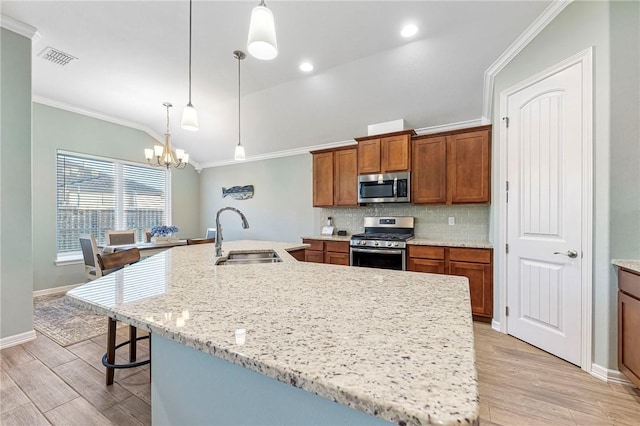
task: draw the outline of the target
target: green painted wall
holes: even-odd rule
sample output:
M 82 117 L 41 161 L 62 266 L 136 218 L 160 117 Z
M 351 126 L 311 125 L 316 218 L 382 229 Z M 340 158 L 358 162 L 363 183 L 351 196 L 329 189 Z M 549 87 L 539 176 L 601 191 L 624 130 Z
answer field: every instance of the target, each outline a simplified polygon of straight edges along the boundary
M 2 28 L 0 34 L 0 125 L 1 129 L 0 160 L 0 339 L 28 332 L 33 331 L 32 306 L 33 272 L 32 254 L 31 145 L 31 40 Z
M 241 162 L 233 165 L 203 169 L 201 176 L 201 233 L 208 227 L 215 227 L 215 217 L 218 210 L 227 206 L 236 207 L 245 214 L 250 225 L 250 229 L 242 230 L 240 217 L 232 212 L 223 212 L 220 217 L 224 239 L 228 241 L 232 240 L 249 239 L 294 242 L 300 242 L 300 237 L 319 234 L 314 224 L 320 223 L 315 215 L 319 214 L 319 209 L 312 208 L 312 158 L 310 153 L 295 156 L 251 162 Z M 252 184 L 255 189 L 254 197 L 246 200 L 236 200 L 230 197 L 222 198 L 222 187 L 242 186 Z
M 639 71 L 638 50 L 638 2 L 575 1 L 568 6 L 496 76 L 493 99 L 493 125 L 498 130 L 502 124 L 499 115 L 501 91 L 589 47 L 594 46 L 594 123 L 593 132 L 594 140 L 593 283 L 593 363 L 610 369 L 617 369 L 617 317 L 615 268 L 611 264 L 612 257 L 640 259 L 640 236 L 639 158 L 638 106 L 640 102 L 638 86 Z M 498 169 L 499 132 L 494 131 L 494 163 Z M 499 288 L 496 284 L 495 289 L 494 312 L 501 312 Z M 500 190 L 498 179 L 494 179 L 494 194 Z M 493 230 L 499 228 L 494 219 Z M 496 263 L 496 271 L 503 266 Z
M 57 266 L 54 263 L 56 256 L 55 230 L 56 216 L 56 153 L 58 149 L 80 153 L 137 162 L 144 161 L 143 148 L 150 148 L 159 142 L 143 131 L 45 105 L 33 103 L 33 164 L 34 222 L 33 226 L 34 242 L 34 291 L 84 282 L 84 264 Z M 180 229 L 179 236 L 184 238 L 199 235 L 199 176 L 192 166 L 188 166 L 185 170 L 172 170 L 172 223 Z

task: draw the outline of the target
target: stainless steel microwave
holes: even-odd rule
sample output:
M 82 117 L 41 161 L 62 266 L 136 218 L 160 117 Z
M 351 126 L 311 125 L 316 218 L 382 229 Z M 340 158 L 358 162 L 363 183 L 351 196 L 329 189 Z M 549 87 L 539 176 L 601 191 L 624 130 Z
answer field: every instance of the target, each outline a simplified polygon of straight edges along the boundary
M 397 173 L 371 174 L 358 176 L 358 203 L 382 203 L 405 202 L 410 202 L 410 172 L 399 172 Z

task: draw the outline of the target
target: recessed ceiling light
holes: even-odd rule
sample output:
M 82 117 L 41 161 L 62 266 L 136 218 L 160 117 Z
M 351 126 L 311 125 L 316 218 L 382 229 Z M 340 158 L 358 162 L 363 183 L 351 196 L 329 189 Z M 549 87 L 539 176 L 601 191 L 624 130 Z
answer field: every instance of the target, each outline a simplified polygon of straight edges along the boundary
M 407 24 L 402 28 L 401 33 L 402 37 L 408 38 L 414 35 L 418 32 L 418 28 L 416 25 L 412 24 Z
M 304 62 L 300 64 L 299 69 L 304 72 L 309 72 L 313 71 L 314 68 L 312 64 L 308 62 Z

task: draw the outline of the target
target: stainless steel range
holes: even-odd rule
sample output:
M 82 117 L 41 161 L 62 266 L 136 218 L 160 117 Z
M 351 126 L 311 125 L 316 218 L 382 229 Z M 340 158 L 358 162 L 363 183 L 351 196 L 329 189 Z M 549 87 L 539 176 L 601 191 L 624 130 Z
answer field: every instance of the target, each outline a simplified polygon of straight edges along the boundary
M 350 265 L 355 266 L 400 270 L 406 270 L 406 242 L 414 238 L 414 217 L 365 217 L 364 224 L 365 232 L 361 234 L 356 234 L 351 237 L 350 244 Z

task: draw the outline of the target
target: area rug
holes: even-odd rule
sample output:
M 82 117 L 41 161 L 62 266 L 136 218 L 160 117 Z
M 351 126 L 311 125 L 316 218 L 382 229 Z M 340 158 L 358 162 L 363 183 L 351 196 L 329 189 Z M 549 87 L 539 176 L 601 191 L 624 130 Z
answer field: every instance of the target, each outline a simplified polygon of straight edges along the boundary
M 64 347 L 107 333 L 107 317 L 103 315 L 98 315 L 84 309 L 71 304 L 67 299 L 65 293 L 58 293 L 50 295 L 39 296 L 33 298 L 34 308 L 34 328 L 60 345 Z

